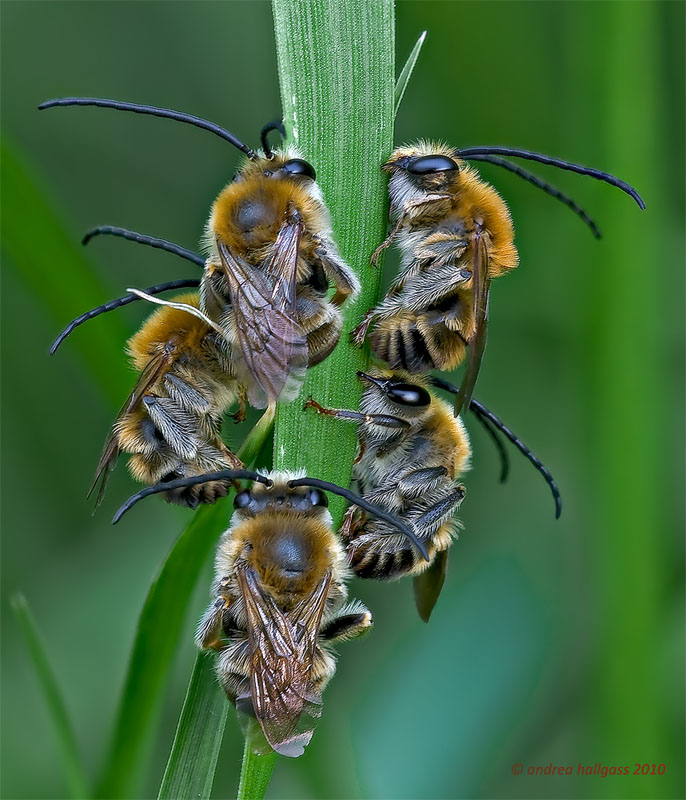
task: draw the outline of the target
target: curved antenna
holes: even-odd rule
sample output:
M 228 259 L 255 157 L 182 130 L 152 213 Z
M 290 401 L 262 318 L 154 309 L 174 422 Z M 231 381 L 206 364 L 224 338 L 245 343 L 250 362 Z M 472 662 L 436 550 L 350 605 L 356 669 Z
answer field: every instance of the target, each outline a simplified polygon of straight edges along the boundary
M 605 182 L 618 188 L 630 195 L 643 211 L 646 207 L 644 201 L 635 189 L 627 183 L 608 173 L 563 160 L 529 151 L 498 146 L 491 146 L 487 147 L 474 147 L 458 151 L 458 157 L 469 161 L 473 156 L 488 155 L 498 155 L 509 156 L 531 160 L 547 165 L 589 176 L 595 179 Z
M 273 156 L 273 151 L 272 151 L 268 141 L 268 135 L 271 131 L 276 130 L 279 132 L 284 141 L 286 138 L 286 131 L 282 121 L 273 121 L 264 125 L 260 133 L 260 140 L 264 154 L 270 160 Z
M 66 338 L 79 326 L 85 322 L 98 316 L 142 299 L 140 296 L 130 293 L 99 306 L 88 311 L 71 321 L 58 336 L 53 343 L 50 350 L 50 356 L 54 354 Z M 151 286 L 144 290 L 147 295 L 155 295 L 170 290 L 192 287 L 197 288 L 200 284 L 200 279 L 181 279 Z
M 483 427 L 489 435 L 493 442 L 498 452 L 501 466 L 501 470 L 499 480 L 500 483 L 505 483 L 509 475 L 510 464 L 509 457 L 497 430 L 492 425 L 490 421 L 485 417 L 478 414 L 470 403 L 470 409 L 474 414 L 476 419 Z
M 193 115 L 159 107 L 131 103 L 99 98 L 79 97 L 66 97 L 45 101 L 38 106 L 39 110 L 64 106 L 93 106 L 128 111 L 141 114 L 167 118 L 186 123 L 211 132 L 235 146 L 253 160 L 257 158 L 257 154 L 229 131 L 216 124 Z
M 343 497 L 368 512 L 398 528 L 416 547 L 426 561 L 430 561 L 425 545 L 416 535 L 412 529 L 398 518 L 352 492 L 332 483 L 318 479 L 305 477 L 289 481 L 288 485 L 291 489 L 300 486 L 309 486 L 323 489 Z
M 481 156 L 475 155 L 468 160 L 482 161 L 503 167 L 517 175 L 561 202 L 568 207 L 584 221 L 591 230 L 595 238 L 600 239 L 601 233 L 595 222 L 574 200 L 552 185 L 544 181 L 537 176 L 523 169 L 517 165 L 496 156 L 485 155 Z
M 191 487 L 198 484 L 220 480 L 244 479 L 259 482 L 269 487 L 273 485 L 272 480 L 257 472 L 250 470 L 222 470 L 216 472 L 193 476 L 156 484 L 145 488 L 130 497 L 118 510 L 113 519 L 113 524 L 117 524 L 123 515 L 142 499 L 151 495 L 181 488 Z
M 82 239 L 82 245 L 87 245 L 92 238 L 101 235 L 110 235 L 119 237 L 171 253 L 191 262 L 204 269 L 205 263 L 201 256 L 181 246 L 161 238 L 146 235 L 120 227 L 104 225 L 96 227 L 88 231 Z
M 488 419 L 520 452 L 536 469 L 543 477 L 548 485 L 553 496 L 555 507 L 555 519 L 560 518 L 562 507 L 560 491 L 555 480 L 550 472 L 540 460 L 517 435 L 502 422 L 496 415 L 480 402 L 472 398 L 469 409 L 479 417 Z M 432 377 L 431 382 L 434 386 L 455 394 L 459 391 L 457 387 L 441 378 Z

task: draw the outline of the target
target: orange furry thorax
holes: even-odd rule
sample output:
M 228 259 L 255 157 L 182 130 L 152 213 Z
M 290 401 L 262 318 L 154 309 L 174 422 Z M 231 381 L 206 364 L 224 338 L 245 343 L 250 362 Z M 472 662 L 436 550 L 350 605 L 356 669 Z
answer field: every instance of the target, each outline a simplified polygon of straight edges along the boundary
M 335 571 L 336 565 L 337 548 L 335 536 L 325 523 L 299 512 L 287 511 L 264 511 L 254 518 L 242 522 L 233 532 L 236 550 L 256 571 L 263 586 L 274 598 L 280 606 L 287 605 L 290 599 L 310 594 L 328 571 Z M 296 566 L 303 571 L 298 574 L 288 574 L 285 570 Z
M 210 329 L 202 320 L 183 310 L 164 306 L 154 312 L 135 335 L 128 340 L 127 349 L 136 369 L 140 371 L 145 368 L 151 357 L 162 348 L 177 341 L 182 341 L 185 349 L 199 348 Z M 198 292 L 194 292 L 173 297 L 173 301 L 199 308 Z
M 288 212 L 297 209 L 306 229 L 320 229 L 322 222 L 322 210 L 317 202 L 302 188 L 292 181 L 275 179 L 260 175 L 254 175 L 243 180 L 231 182 L 222 191 L 213 205 L 210 220 L 210 228 L 232 251 L 245 256 L 251 251 L 273 244 Z

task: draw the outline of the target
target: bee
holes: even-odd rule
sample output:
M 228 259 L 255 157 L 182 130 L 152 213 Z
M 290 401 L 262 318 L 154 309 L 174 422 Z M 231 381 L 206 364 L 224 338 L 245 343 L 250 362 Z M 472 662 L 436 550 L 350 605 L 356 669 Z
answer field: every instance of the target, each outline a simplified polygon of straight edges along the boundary
M 467 160 L 485 160 L 508 169 L 564 202 L 599 235 L 598 227 L 579 206 L 558 190 L 498 156 L 502 154 L 531 159 L 596 178 L 616 186 L 632 196 L 641 209 L 646 206 L 634 188 L 607 173 L 534 153 L 506 148 L 473 148 L 458 150 L 439 143 L 422 141 L 416 144 L 397 148 L 382 167 L 389 175 L 390 216 L 394 223 L 388 236 L 372 255 L 372 263 L 396 238 L 401 254 L 400 275 L 379 305 L 369 311 L 352 333 L 353 341 L 362 346 L 371 326 L 370 343 L 375 355 L 393 368 L 425 373 L 433 368 L 449 371 L 461 364 L 469 348 L 468 366 L 454 406 L 456 416 L 471 397 L 485 348 L 490 280 L 512 271 L 519 264 L 510 212 L 500 195 L 467 164 Z
M 293 397 L 306 367 L 319 363 L 331 352 L 339 340 L 342 323 L 339 305 L 359 292 L 359 280 L 338 253 L 332 238 L 329 216 L 312 166 L 291 146 L 277 152 L 269 146 L 268 133 L 280 126 L 272 122 L 261 130 L 262 152 L 255 152 L 222 127 L 189 114 L 154 107 L 95 98 L 63 98 L 44 102 L 39 109 L 61 106 L 97 106 L 175 119 L 209 131 L 230 142 L 247 156 L 233 181 L 226 186 L 215 201 L 205 232 L 204 243 L 208 255 L 200 285 L 200 310 L 223 329 L 221 344 L 241 381 L 246 387 L 250 404 L 258 408 Z M 336 290 L 330 301 L 327 296 L 330 281 Z
M 140 373 L 136 385 L 117 417 L 104 446 L 90 494 L 98 484 L 97 504 L 101 501 L 109 473 L 114 467 L 120 452 L 132 454 L 128 466 L 134 479 L 149 484 L 223 469 L 243 467 L 241 461 L 224 443 L 220 433 L 222 416 L 237 399 L 241 405 L 236 415 L 241 419 L 245 412 L 245 391 L 238 382 L 223 348 L 218 345 L 219 334 L 201 318 L 188 313 L 188 308 L 199 308 L 198 292 L 177 297 L 176 301 L 157 310 L 128 342 L 128 350 L 133 366 Z M 194 508 L 199 502 L 210 503 L 227 494 L 230 483 L 212 482 L 167 493 L 164 499 Z
M 469 468 L 471 449 L 469 439 L 462 420 L 454 415 L 450 406 L 429 391 L 430 378 L 402 371 L 376 370 L 372 374 L 356 373 L 365 385 L 358 411 L 325 408 L 310 398 L 304 406 L 320 413 L 358 424 L 359 451 L 355 463 L 354 476 L 364 499 L 379 505 L 411 526 L 425 546 L 430 560 L 422 562 L 401 537 L 393 533 L 382 519 L 372 519 L 351 507 L 347 512 L 341 532 L 351 566 L 358 577 L 390 580 L 412 575 L 417 609 L 422 619 L 428 621 L 445 579 L 448 550 L 460 525 L 452 518 L 465 497 L 465 487 L 457 481 Z M 551 475 L 521 441 L 482 404 L 472 401 L 479 420 L 488 419 L 487 429 L 493 434 L 491 424 L 506 433 L 510 439 L 542 472 L 551 486 L 559 515 L 559 491 Z M 452 385 L 440 381 L 441 388 L 457 391 Z
M 196 641 L 200 649 L 217 651 L 216 671 L 222 687 L 239 712 L 256 718 L 270 747 L 284 756 L 299 757 L 311 738 L 316 720 L 321 714 L 321 694 L 335 671 L 334 644 L 366 634 L 372 626 L 372 615 L 360 602 L 347 603 L 346 581 L 350 576 L 341 542 L 334 532 L 325 491 L 334 492 L 382 518 L 418 543 L 412 530 L 383 509 L 336 485 L 294 473 L 238 470 L 179 480 L 142 490 L 117 511 L 115 522 L 137 501 L 150 494 L 193 485 L 205 480 L 246 478 L 254 482 L 252 487 L 236 493 L 230 526 L 220 540 L 215 561 L 216 575 L 211 592 L 213 599 L 198 626 Z

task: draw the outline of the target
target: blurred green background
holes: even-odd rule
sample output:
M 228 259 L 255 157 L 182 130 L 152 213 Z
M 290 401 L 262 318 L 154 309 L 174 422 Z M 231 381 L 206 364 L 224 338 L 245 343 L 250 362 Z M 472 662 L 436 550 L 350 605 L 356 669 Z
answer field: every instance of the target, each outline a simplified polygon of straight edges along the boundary
M 400 2 L 397 7 L 398 69 L 423 29 L 429 34 L 397 121 L 396 142 L 434 136 L 462 146 L 507 143 L 610 170 L 640 188 L 648 207 L 642 214 L 628 197 L 604 184 L 547 168 L 534 170 L 571 194 L 598 222 L 605 236 L 599 243 L 565 207 L 501 169 L 484 165 L 482 173 L 500 189 L 513 211 L 522 266 L 493 286 L 489 346 L 476 395 L 511 425 L 554 472 L 564 495 L 563 517 L 555 522 L 551 498 L 541 478 L 513 452 L 510 482 L 499 486 L 497 456 L 483 431 L 469 419 L 475 453 L 446 588 L 428 627 L 415 615 L 409 581 L 383 586 L 357 580 L 350 589 L 373 609 L 377 626 L 366 641 L 345 646 L 317 733 L 302 759 L 279 762 L 269 791 L 272 798 L 675 798 L 683 796 L 683 548 L 684 4 L 676 2 Z M 138 303 L 78 330 L 54 358 L 48 356 L 49 342 L 70 318 L 134 286 L 193 275 L 194 267 L 162 253 L 103 238 L 81 251 L 81 234 L 96 224 L 122 225 L 195 247 L 211 201 L 232 174 L 237 154 L 221 141 L 184 125 L 94 109 L 35 111 L 43 99 L 72 94 L 112 97 L 181 109 L 218 121 L 255 146 L 260 125 L 280 114 L 270 5 L 262 2 L 2 2 L 3 336 L 2 797 L 55 799 L 66 795 L 55 734 L 8 606 L 9 594 L 21 589 L 34 610 L 75 724 L 89 774 L 96 775 L 106 749 L 138 615 L 153 575 L 189 514 L 152 501 L 114 529 L 110 514 L 135 487 L 121 465 L 98 515 L 83 501 L 105 434 L 131 383 L 121 346 L 149 311 Z M 194 656 L 191 632 L 206 602 L 210 563 L 196 591 L 137 797 L 156 796 Z M 240 736 L 231 713 L 213 796 L 233 796 L 240 763 Z M 576 774 L 579 765 L 667 764 L 664 776 L 589 777 Z M 527 766 L 573 766 L 573 776 L 526 777 Z

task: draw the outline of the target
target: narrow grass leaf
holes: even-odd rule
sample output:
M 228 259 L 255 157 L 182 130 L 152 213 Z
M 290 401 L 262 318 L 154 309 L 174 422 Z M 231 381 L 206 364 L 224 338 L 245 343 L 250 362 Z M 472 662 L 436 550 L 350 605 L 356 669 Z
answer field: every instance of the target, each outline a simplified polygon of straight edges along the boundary
M 194 798 L 205 800 L 210 797 L 217 762 L 226 722 L 229 704 L 217 681 L 213 666 L 214 659 L 206 654 L 198 653 L 185 699 L 174 742 L 158 796 L 159 800 L 190 800 Z
M 98 789 L 98 797 L 125 797 L 131 792 L 144 759 L 156 718 L 156 714 L 171 670 L 183 623 L 197 579 L 230 515 L 225 498 L 214 505 L 201 507 L 172 548 L 150 589 L 140 617 L 109 755 Z M 267 410 L 250 432 L 238 454 L 247 466 L 251 464 L 272 428 L 274 415 L 272 410 Z M 185 747 L 184 736 L 180 736 L 178 747 Z
M 62 754 L 62 760 L 70 793 L 73 798 L 84 798 L 89 796 L 86 777 L 78 750 L 77 740 L 56 678 L 53 672 L 43 641 L 24 595 L 18 593 L 11 596 L 11 604 L 17 624 L 30 654 L 43 695 L 54 724 Z
M 394 105 L 394 117 L 397 116 L 398 111 L 411 76 L 414 69 L 427 34 L 425 30 L 418 39 L 402 69 L 395 86 Z

